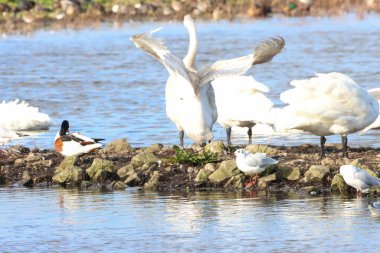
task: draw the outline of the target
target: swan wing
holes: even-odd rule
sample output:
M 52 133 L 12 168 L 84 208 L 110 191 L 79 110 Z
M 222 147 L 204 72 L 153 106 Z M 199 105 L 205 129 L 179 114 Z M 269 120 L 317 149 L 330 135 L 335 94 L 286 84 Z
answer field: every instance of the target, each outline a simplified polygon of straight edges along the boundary
M 170 75 L 178 75 L 186 80 L 192 84 L 196 76 L 194 74 L 187 70 L 183 62 L 172 54 L 166 47 L 162 39 L 154 38 L 153 39 L 152 34 L 160 30 L 162 28 L 159 28 L 152 31 L 140 34 L 135 35 L 131 37 L 131 41 L 133 41 L 136 47 L 144 51 L 162 63 L 168 71 Z
M 277 54 L 281 51 L 285 44 L 284 38 L 279 37 L 277 38 L 273 38 L 259 43 L 256 47 L 253 53 L 242 57 L 226 60 L 221 60 L 214 63 L 213 65 L 202 68 L 198 73 L 200 86 L 201 86 L 219 77 L 226 76 L 237 75 L 241 75 L 250 69 L 253 65 L 258 64 L 264 63 L 269 61 Z

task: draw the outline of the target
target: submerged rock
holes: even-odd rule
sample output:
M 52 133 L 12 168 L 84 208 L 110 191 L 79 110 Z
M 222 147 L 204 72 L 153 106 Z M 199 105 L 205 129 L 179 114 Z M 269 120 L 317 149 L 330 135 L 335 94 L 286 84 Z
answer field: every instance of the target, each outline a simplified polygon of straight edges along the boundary
M 129 153 L 133 151 L 133 149 L 127 140 L 128 139 L 118 139 L 109 143 L 104 150 L 104 152 L 108 153 L 121 154 Z
M 103 182 L 110 177 L 114 167 L 113 162 L 107 160 L 103 160 L 98 158 L 95 158 L 92 164 L 86 171 L 86 172 L 90 177 L 93 180 L 99 182 Z
M 24 186 L 29 187 L 33 186 L 33 181 L 28 171 L 24 171 L 23 174 L 22 179 L 18 181 L 13 185 L 15 186 Z
M 322 182 L 325 177 L 329 172 L 330 174 L 330 169 L 328 166 L 320 165 L 312 165 L 305 173 L 305 177 L 307 182 L 317 183 L 318 182 Z
M 240 173 L 239 169 L 237 167 L 235 160 L 222 161 L 218 169 L 211 174 L 209 176 L 209 180 L 214 183 L 218 184 L 229 178 L 230 178 Z

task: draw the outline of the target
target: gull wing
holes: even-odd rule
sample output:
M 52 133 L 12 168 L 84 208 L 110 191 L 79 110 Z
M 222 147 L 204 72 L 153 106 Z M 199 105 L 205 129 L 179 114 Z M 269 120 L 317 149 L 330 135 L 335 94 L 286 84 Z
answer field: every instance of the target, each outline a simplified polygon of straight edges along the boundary
M 198 74 L 201 86 L 219 77 L 226 76 L 237 75 L 241 75 L 250 69 L 253 65 L 260 64 L 271 61 L 271 59 L 283 49 L 285 42 L 283 38 L 277 37 L 259 43 L 256 47 L 253 53 L 245 56 L 233 59 L 227 60 L 221 60 L 214 63 L 213 65 L 205 67 L 200 70 Z
M 162 39 L 153 38 L 152 34 L 160 30 L 162 28 L 159 28 L 152 31 L 140 34 L 135 35 L 131 37 L 131 41 L 133 41 L 136 47 L 144 51 L 162 63 L 168 71 L 171 76 L 177 74 L 182 77 L 186 80 L 192 83 L 192 79 L 194 79 L 194 75 L 191 74 L 186 68 L 183 62 L 179 59 L 170 53 L 170 52 L 166 47 Z
M 370 186 L 372 185 L 376 186 L 380 186 L 380 179 L 374 177 L 370 175 L 365 171 L 363 170 L 359 170 L 361 171 L 356 171 L 355 175 L 354 173 L 354 178 L 357 179 L 361 180 L 361 181 Z

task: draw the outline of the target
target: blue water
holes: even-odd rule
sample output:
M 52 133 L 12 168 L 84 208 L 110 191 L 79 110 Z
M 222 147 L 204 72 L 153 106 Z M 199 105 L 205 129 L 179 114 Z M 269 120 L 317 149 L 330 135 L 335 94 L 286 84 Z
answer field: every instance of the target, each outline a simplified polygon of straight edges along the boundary
M 67 118 L 71 123 L 71 129 L 96 137 L 106 138 L 106 142 L 119 138 L 127 138 L 135 146 L 147 146 L 153 143 L 178 144 L 178 136 L 176 128 L 166 116 L 165 110 L 164 87 L 169 74 L 161 64 L 136 48 L 129 39 L 132 35 L 162 26 L 165 28 L 155 35 L 164 38 L 168 47 L 174 54 L 182 57 L 187 53 L 188 33 L 181 23 L 162 23 L 127 23 L 121 26 L 113 26 L 105 23 L 97 28 L 74 30 L 51 30 L 47 28 L 28 35 L 4 36 L 0 41 L 0 80 L 1 100 L 22 99 L 39 108 L 53 118 L 54 124 L 49 131 L 13 142 L 42 148 L 51 148 L 54 136 L 62 120 Z M 378 87 L 380 78 L 379 64 L 380 16 L 370 15 L 360 21 L 353 15 L 331 18 L 278 18 L 232 22 L 207 22 L 197 21 L 199 40 L 198 66 L 209 64 L 217 60 L 237 57 L 250 53 L 256 43 L 268 37 L 281 36 L 286 40 L 285 50 L 270 63 L 256 66 L 249 71 L 256 79 L 268 85 L 271 89 L 269 96 L 280 107 L 279 94 L 289 88 L 290 80 L 310 77 L 316 72 L 326 72 L 337 71 L 347 74 L 365 88 Z M 254 130 L 254 143 L 296 145 L 302 143 L 318 143 L 319 138 L 307 134 L 283 136 L 270 135 Z M 373 131 L 363 136 L 353 135 L 349 136 L 349 146 L 372 146 L 379 147 L 377 140 L 378 131 Z M 246 144 L 245 131 L 233 131 L 233 143 Z M 216 123 L 214 127 L 214 139 L 225 139 L 225 130 Z M 328 142 L 340 142 L 340 137 L 328 137 Z M 186 145 L 191 144 L 190 140 L 186 138 Z
M 0 234 L 0 252 L 181 252 L 241 252 L 245 251 L 278 252 L 376 252 L 380 244 L 380 217 L 372 217 L 367 207 L 368 200 L 364 198 L 346 198 L 337 196 L 327 197 L 311 197 L 297 194 L 269 195 L 246 192 L 230 193 L 204 193 L 170 194 L 145 193 L 132 188 L 125 191 L 105 193 L 58 189 L 20 189 L 0 188 Z

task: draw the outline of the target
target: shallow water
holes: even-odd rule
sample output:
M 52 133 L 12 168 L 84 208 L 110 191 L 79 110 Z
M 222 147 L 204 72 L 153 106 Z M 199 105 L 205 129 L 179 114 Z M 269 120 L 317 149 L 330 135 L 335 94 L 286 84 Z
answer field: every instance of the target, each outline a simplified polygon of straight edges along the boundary
M 327 197 L 311 197 L 297 194 L 275 195 L 256 194 L 248 192 L 236 193 L 204 193 L 170 194 L 144 193 L 132 188 L 125 191 L 106 193 L 60 189 L 28 189 L 0 188 L 0 202 L 3 206 L 0 210 L 0 251 L 5 252 L 132 252 L 237 252 L 259 249 L 263 252 L 344 252 L 376 252 L 380 244 L 378 240 L 380 236 L 380 218 L 371 216 L 367 206 L 368 199 L 364 198 L 345 198 L 337 196 Z
M 162 65 L 136 48 L 129 39 L 134 34 L 147 31 L 160 26 L 165 27 L 157 35 L 167 40 L 167 45 L 173 53 L 181 57 L 186 54 L 188 43 L 187 32 L 181 23 L 128 23 L 123 25 L 117 24 L 113 25 L 105 24 L 95 29 L 69 30 L 52 31 L 47 28 L 29 35 L 5 36 L 0 40 L 0 78 L 1 100 L 24 99 L 52 117 L 54 125 L 49 131 L 13 142 L 43 148 L 51 148 L 54 136 L 62 120 L 67 118 L 71 123 L 71 129 L 91 136 L 106 138 L 107 142 L 124 136 L 135 146 L 147 146 L 153 143 L 178 144 L 178 135 L 175 127 L 165 115 L 164 87 L 169 74 Z M 198 67 L 217 60 L 235 57 L 249 53 L 257 42 L 268 37 L 280 35 L 286 39 L 286 49 L 270 63 L 258 66 L 248 72 L 258 80 L 268 85 L 271 89 L 269 96 L 273 99 L 276 105 L 280 105 L 279 94 L 289 88 L 290 80 L 310 77 L 315 72 L 325 72 L 336 71 L 346 73 L 365 88 L 378 87 L 380 78 L 379 64 L 380 52 L 377 45 L 380 40 L 380 16 L 368 15 L 364 20 L 359 20 L 353 15 L 332 18 L 276 18 L 253 21 L 227 22 L 197 22 L 199 40 Z M 296 145 L 302 143 L 318 143 L 318 138 L 307 134 L 278 136 L 255 130 L 254 143 Z M 373 131 L 363 136 L 354 135 L 349 136 L 349 146 L 380 146 L 377 140 L 378 131 Z M 246 143 L 245 130 L 233 133 L 233 143 Z M 215 139 L 225 139 L 224 129 L 215 123 L 214 130 Z M 328 137 L 328 142 L 340 142 L 340 137 Z M 186 144 L 191 144 L 191 140 L 186 139 Z

